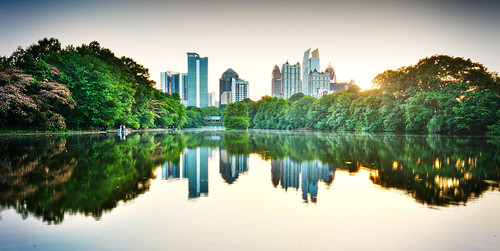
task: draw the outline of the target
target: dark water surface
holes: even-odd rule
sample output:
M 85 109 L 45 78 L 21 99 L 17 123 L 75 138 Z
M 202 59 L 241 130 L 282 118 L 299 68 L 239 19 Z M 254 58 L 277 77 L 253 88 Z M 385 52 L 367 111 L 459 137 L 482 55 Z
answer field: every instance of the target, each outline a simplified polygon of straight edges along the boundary
M 408 136 L 385 134 L 344 134 L 309 132 L 255 131 L 241 132 L 207 131 L 172 132 L 130 134 L 124 140 L 116 135 L 92 134 L 74 135 L 0 136 L 0 250 L 102 250 L 113 249 L 136 250 L 255 250 L 410 249 L 419 250 L 498 249 L 500 245 L 500 170 L 499 166 L 500 140 L 476 137 Z

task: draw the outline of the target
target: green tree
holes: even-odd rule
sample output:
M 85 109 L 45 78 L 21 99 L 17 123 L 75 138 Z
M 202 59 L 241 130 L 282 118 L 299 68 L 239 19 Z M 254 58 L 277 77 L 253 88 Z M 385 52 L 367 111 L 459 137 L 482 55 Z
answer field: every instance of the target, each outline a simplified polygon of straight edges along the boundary
M 224 112 L 223 124 L 228 130 L 235 129 L 245 130 L 247 129 L 249 125 L 248 118 L 248 107 L 247 105 L 240 102 L 236 102 L 228 104 Z

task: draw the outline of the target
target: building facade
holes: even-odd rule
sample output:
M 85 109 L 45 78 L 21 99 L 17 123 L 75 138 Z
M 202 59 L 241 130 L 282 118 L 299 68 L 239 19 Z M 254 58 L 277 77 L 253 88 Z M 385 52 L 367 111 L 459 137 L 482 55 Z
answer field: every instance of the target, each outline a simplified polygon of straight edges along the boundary
M 161 72 L 161 90 L 165 93 L 172 94 L 176 92 L 180 94 L 180 86 L 181 88 L 180 79 L 180 74 L 176 72 L 172 71 L 168 71 L 166 72 Z
M 326 73 L 327 71 L 330 75 L 330 83 L 337 83 L 337 77 L 334 69 L 332 65 L 331 64 L 330 62 L 328 66 L 325 70 Z
M 355 80 L 354 79 L 350 79 L 352 80 L 348 82 L 339 82 L 331 84 L 331 90 L 337 92 L 347 89 L 355 84 Z
M 302 86 L 303 90 L 301 91 L 306 95 L 308 95 L 313 94 L 308 91 L 312 89 L 311 88 L 309 82 L 308 75 L 315 70 L 319 72 L 320 68 L 319 49 L 314 50 L 311 54 L 310 52 L 311 50 L 310 48 L 304 52 L 302 76 L 303 76 L 302 82 Z
M 272 72 L 272 96 L 274 97 L 278 97 L 283 95 L 282 86 L 282 75 L 279 67 L 277 66 L 279 65 L 275 65 Z
M 302 92 L 301 72 L 301 68 L 299 63 L 298 62 L 294 65 L 289 65 L 288 61 L 284 64 L 283 64 L 281 72 L 282 72 L 282 90 L 284 98 L 287 99 L 296 93 Z
M 224 91 L 226 92 L 222 93 L 220 101 L 220 105 L 226 105 L 230 103 L 231 103 L 231 91 Z
M 234 102 L 238 102 L 242 101 L 247 98 L 248 98 L 248 81 L 243 80 L 241 79 L 237 79 L 233 78 L 232 80 L 231 89 L 231 103 Z
M 321 73 L 319 72 L 315 69 L 314 71 L 309 73 L 307 77 L 308 79 L 309 87 L 307 91 L 309 96 L 310 95 L 317 93 L 320 89 L 325 90 L 330 90 L 330 73 L 326 72 L 325 73 Z
M 204 107 L 208 107 L 208 57 L 201 58 L 197 53 L 187 53 L 188 66 L 187 81 L 187 93 L 186 97 L 188 106 Z
M 220 94 L 219 92 L 219 97 L 221 101 L 221 104 L 223 104 L 222 101 L 222 96 L 224 92 L 231 92 L 232 79 L 239 79 L 239 76 L 233 69 L 229 68 L 224 72 L 219 80 L 219 84 L 220 84 L 219 88 Z M 227 102 L 230 102 L 230 98 L 229 101 Z

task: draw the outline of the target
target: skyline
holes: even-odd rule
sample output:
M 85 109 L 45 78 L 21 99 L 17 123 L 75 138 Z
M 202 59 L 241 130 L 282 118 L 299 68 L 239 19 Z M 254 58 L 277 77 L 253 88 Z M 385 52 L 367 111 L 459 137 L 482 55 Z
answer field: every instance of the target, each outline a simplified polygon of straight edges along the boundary
M 274 65 L 280 66 L 287 61 L 293 64 L 302 62 L 303 52 L 309 48 L 319 48 L 323 72 L 330 61 L 337 74 L 339 82 L 355 79 L 357 84 L 365 88 L 370 87 L 370 81 L 378 74 L 387 70 L 415 64 L 423 58 L 438 54 L 469 58 L 473 61 L 481 63 L 491 71 L 500 72 L 500 52 L 496 44 L 500 39 L 500 17 L 494 13 L 500 7 L 500 3 L 492 1 L 478 1 L 471 3 L 464 1 L 368 1 L 327 1 L 317 0 L 304 3 L 297 1 L 230 1 L 222 0 L 207 2 L 196 0 L 178 2 L 149 1 L 145 2 L 125 1 L 32 1 L 0 2 L 0 56 L 10 56 L 19 45 L 24 48 L 46 37 L 58 38 L 63 46 L 87 44 L 95 40 L 118 55 L 132 58 L 150 70 L 151 78 L 160 84 L 160 72 L 170 71 L 187 72 L 186 52 L 194 52 L 209 58 L 208 77 L 208 92 L 219 93 L 219 79 L 224 71 L 231 67 L 249 82 L 250 99 L 256 100 L 265 95 L 271 95 L 271 76 Z

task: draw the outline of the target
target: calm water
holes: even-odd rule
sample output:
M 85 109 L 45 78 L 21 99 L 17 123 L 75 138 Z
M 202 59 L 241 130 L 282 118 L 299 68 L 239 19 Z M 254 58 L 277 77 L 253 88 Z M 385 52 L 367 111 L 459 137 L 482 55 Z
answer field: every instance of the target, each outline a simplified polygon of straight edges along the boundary
M 185 131 L 181 133 L 152 133 L 132 134 L 123 139 L 115 135 L 0 136 L 0 250 L 90 250 L 94 249 L 217 250 L 280 250 L 385 249 L 443 250 L 498 249 L 500 245 L 500 170 L 499 165 L 500 139 L 386 135 L 337 134 L 312 132 L 252 131 L 247 132 Z

